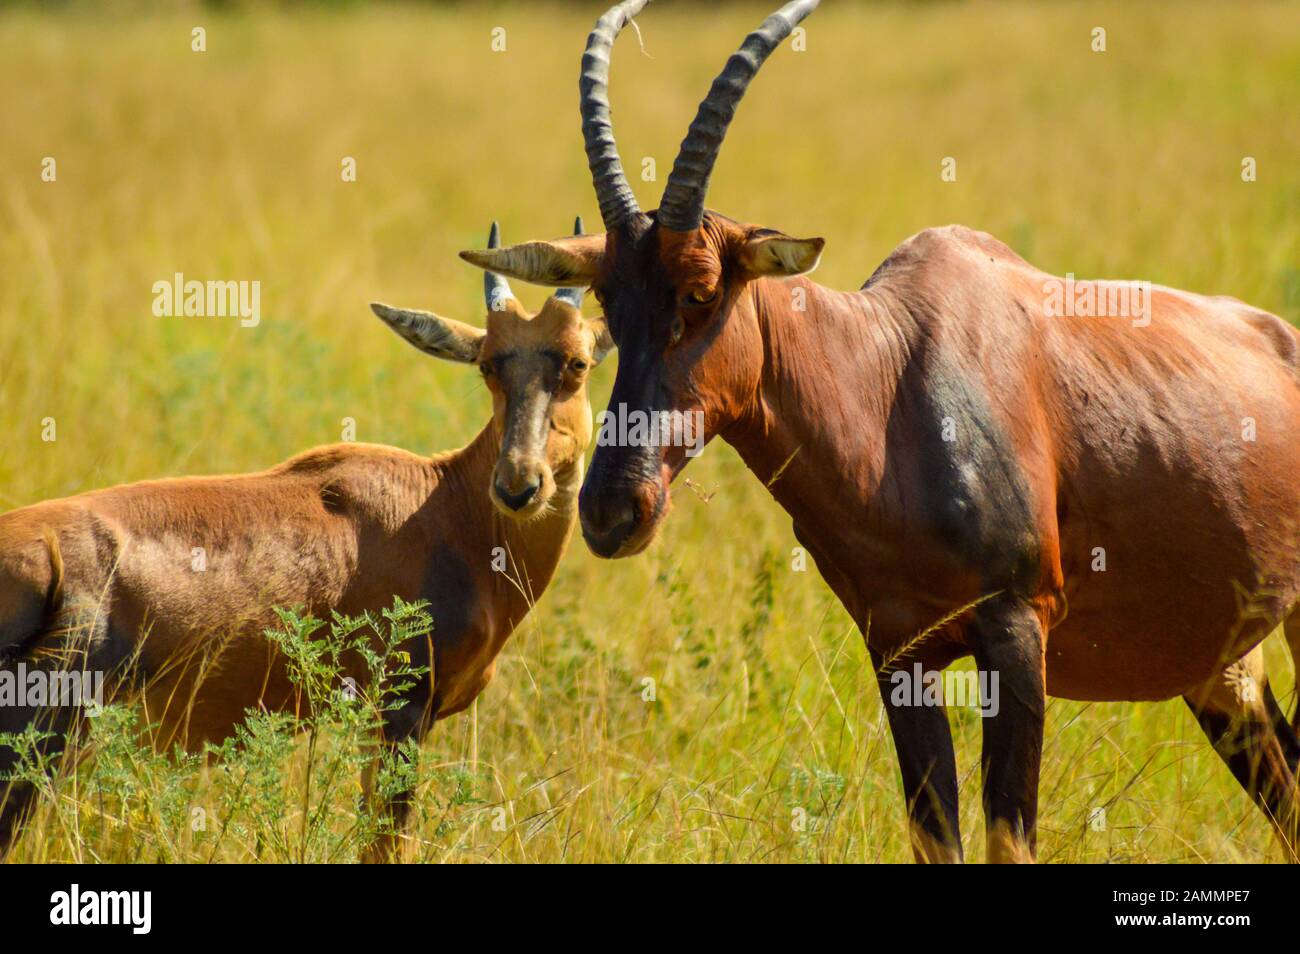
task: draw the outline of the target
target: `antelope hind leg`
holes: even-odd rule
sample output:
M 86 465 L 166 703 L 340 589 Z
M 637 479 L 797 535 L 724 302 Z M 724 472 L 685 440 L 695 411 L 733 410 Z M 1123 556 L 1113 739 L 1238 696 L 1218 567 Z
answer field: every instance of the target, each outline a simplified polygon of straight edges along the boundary
M 1183 697 L 1216 751 L 1245 790 L 1267 815 L 1290 861 L 1297 861 L 1297 823 L 1299 819 L 1295 770 L 1300 754 L 1300 745 L 1273 697 L 1264 667 L 1262 645 Z

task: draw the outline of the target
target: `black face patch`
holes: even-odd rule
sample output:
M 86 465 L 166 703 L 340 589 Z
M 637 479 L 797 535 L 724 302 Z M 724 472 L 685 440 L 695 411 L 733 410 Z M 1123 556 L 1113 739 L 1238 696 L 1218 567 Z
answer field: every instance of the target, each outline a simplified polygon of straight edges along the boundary
M 662 357 L 669 341 L 671 323 L 676 314 L 675 292 L 667 280 L 658 261 L 659 245 L 657 228 L 651 227 L 638 234 L 621 235 L 606 263 L 607 277 L 601 294 L 610 333 L 619 350 L 619 361 L 608 409 L 610 413 L 648 412 L 670 409 Z M 583 488 L 584 498 L 608 489 L 620 493 L 641 483 L 659 480 L 660 452 L 654 447 L 598 443 Z

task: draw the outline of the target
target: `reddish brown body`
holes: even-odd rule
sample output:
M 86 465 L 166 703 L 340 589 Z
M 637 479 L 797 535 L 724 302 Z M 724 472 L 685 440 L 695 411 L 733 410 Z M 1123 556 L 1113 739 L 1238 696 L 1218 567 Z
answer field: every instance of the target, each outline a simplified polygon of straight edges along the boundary
M 836 293 L 801 278 L 808 310 L 790 312 L 791 283 L 754 281 L 728 315 L 732 351 L 766 355 L 753 391 L 739 413 L 704 408 L 758 476 L 770 484 L 829 581 L 879 651 L 886 653 L 952 610 L 998 590 L 1022 594 L 1051 631 L 1045 658 L 1048 692 L 1073 699 L 1161 699 L 1183 694 L 1247 651 L 1281 619 L 1300 593 L 1300 460 L 1300 337 L 1277 317 L 1232 300 L 1155 288 L 1148 327 L 1117 317 L 1045 317 L 1043 288 L 1051 279 L 986 234 L 953 227 L 923 231 L 894 252 L 860 293 Z M 968 650 L 957 625 L 927 649 L 936 656 Z M 707 403 L 710 381 L 698 380 L 694 389 Z M 1247 417 L 1255 421 L 1253 442 L 1242 438 Z
M 487 683 L 499 648 L 531 606 L 510 575 L 492 570 L 494 547 L 513 555 L 524 578 L 538 595 L 545 589 L 572 530 L 574 499 L 543 520 L 519 526 L 496 511 L 487 493 L 501 442 L 491 426 L 464 450 L 430 458 L 379 445 L 341 444 L 312 450 L 266 472 L 238 476 L 150 481 L 44 502 L 0 515 L 0 606 L 41 608 L 56 582 L 60 592 L 58 611 L 23 643 L 12 645 L 19 627 L 5 625 L 6 647 L 36 653 L 50 640 L 85 640 L 88 669 L 106 671 L 134 667 L 150 722 L 158 722 L 161 747 L 179 744 L 193 751 L 226 738 L 251 706 L 291 709 L 295 695 L 281 660 L 261 634 L 278 623 L 273 608 L 300 606 L 322 619 L 334 611 L 354 615 L 391 606 L 394 597 L 429 600 L 436 627 L 431 660 L 425 647 L 412 647 L 421 664 L 435 669 L 411 714 L 431 721 L 465 709 Z M 46 532 L 52 532 L 61 571 L 54 577 Z M 193 569 L 194 547 L 203 548 L 204 570 Z

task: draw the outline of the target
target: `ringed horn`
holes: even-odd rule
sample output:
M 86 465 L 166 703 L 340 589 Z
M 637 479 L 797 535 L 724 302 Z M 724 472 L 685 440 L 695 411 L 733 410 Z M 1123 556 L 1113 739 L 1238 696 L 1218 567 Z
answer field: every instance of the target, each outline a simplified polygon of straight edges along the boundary
M 818 4 L 819 0 L 794 0 L 764 20 L 760 27 L 748 35 L 737 52 L 730 57 L 702 102 L 683 142 L 663 194 L 656 219 L 663 228 L 682 232 L 694 230 L 702 224 L 705 198 L 710 177 L 728 127 L 749 84 L 769 55 Z
M 768 56 L 818 4 L 819 0 L 794 0 L 769 17 L 745 39 L 738 51 L 732 55 L 713 83 L 683 141 L 656 215 L 659 225 L 675 231 L 691 231 L 701 224 L 709 179 L 727 129 L 748 86 Z M 593 27 L 582 61 L 580 108 L 585 146 L 602 217 L 608 231 L 625 226 L 641 213 L 618 157 L 610 116 L 608 81 L 612 46 L 621 29 L 646 6 L 649 0 L 626 0 L 607 11 Z
M 627 0 L 609 10 L 599 18 L 590 34 L 582 62 L 580 81 L 580 109 L 585 147 L 604 224 L 608 231 L 616 230 L 637 216 L 640 211 L 621 164 L 613 135 L 608 94 L 608 83 L 612 46 L 622 28 L 645 7 L 649 0 Z

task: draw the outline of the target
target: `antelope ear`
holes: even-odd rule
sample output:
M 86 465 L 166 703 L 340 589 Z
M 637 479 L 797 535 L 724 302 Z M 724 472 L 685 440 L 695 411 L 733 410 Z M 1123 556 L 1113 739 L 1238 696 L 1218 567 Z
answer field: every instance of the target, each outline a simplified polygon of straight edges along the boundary
M 374 301 L 370 306 L 374 313 L 399 335 L 422 351 L 439 358 L 464 363 L 476 363 L 485 332 L 481 329 L 428 312 L 395 308 Z
M 600 364 L 609 353 L 614 349 L 615 345 L 609 330 L 607 320 L 603 317 L 588 322 L 594 337 L 593 352 L 593 366 Z
M 604 253 L 605 237 L 603 233 L 568 237 L 549 241 L 536 241 L 494 249 L 463 251 L 459 253 L 462 259 L 486 270 L 536 284 L 548 286 L 588 286 L 598 276 Z
M 817 267 L 825 242 L 823 238 L 797 239 L 773 230 L 761 229 L 752 232 L 746 239 L 740 251 L 741 264 L 753 277 L 768 276 L 788 277 L 810 272 Z

